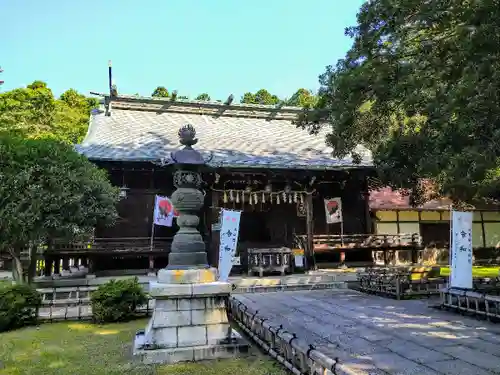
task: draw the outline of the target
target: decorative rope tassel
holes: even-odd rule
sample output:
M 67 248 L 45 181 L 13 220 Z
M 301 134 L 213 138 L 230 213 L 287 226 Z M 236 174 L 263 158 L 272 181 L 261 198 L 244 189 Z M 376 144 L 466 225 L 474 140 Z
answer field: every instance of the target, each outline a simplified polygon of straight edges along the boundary
M 258 197 L 256 193 L 254 193 L 254 203 L 257 204 L 258 202 Z
M 227 203 L 228 202 L 228 198 L 227 193 L 228 192 L 224 191 L 223 200 L 224 203 Z
M 253 198 L 251 192 L 249 195 L 249 204 L 252 205 L 253 205 Z
M 261 199 L 262 203 L 265 203 L 266 202 L 265 198 L 265 194 L 263 192 L 262 195 Z
M 297 203 L 298 201 L 298 195 L 296 191 L 294 194 L 293 201 L 294 199 L 294 203 Z
M 280 204 L 280 196 L 278 193 L 276 196 L 276 204 Z
M 229 197 L 230 201 L 232 202 L 234 201 L 234 197 L 233 190 L 230 190 Z
M 299 199 L 300 197 L 300 203 L 303 204 L 304 202 L 303 194 L 300 194 Z
M 236 193 L 236 203 L 240 203 L 240 198 L 238 190 Z
M 284 203 L 287 203 L 287 196 L 285 192 L 283 192 L 282 195 L 282 199 Z

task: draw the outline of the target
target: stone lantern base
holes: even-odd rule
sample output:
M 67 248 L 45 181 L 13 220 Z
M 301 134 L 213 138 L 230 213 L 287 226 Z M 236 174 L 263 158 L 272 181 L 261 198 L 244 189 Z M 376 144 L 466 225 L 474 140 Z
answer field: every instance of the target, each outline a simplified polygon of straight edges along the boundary
M 233 357 L 248 350 L 248 343 L 236 332 L 229 325 L 226 308 L 226 300 L 231 291 L 231 283 L 216 281 L 216 269 L 175 270 L 161 269 L 158 274 L 158 282 L 150 282 L 150 294 L 155 300 L 154 312 L 145 330 L 137 333 L 134 344 L 134 353 L 144 364 L 161 363 L 170 364 L 180 362 Z

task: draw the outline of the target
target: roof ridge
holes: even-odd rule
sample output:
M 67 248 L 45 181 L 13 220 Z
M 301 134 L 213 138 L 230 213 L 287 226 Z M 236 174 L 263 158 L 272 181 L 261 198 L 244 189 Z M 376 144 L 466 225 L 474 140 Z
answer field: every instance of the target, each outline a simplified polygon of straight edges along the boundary
M 273 105 L 238 103 L 230 101 L 223 102 L 185 99 L 177 99 L 159 97 L 128 95 L 122 95 L 112 96 L 103 93 L 91 92 L 91 94 L 100 96 L 103 104 L 116 108 L 125 109 L 141 108 L 143 110 L 149 110 L 156 111 L 159 105 L 163 111 L 169 112 L 168 107 L 174 106 L 178 109 L 183 107 L 188 108 L 195 108 L 199 110 L 207 110 L 218 111 L 221 115 L 227 111 L 235 111 L 259 113 L 265 115 L 281 114 L 282 115 L 292 115 L 296 116 L 307 110 L 303 108 L 295 106 L 288 106 L 283 102 Z

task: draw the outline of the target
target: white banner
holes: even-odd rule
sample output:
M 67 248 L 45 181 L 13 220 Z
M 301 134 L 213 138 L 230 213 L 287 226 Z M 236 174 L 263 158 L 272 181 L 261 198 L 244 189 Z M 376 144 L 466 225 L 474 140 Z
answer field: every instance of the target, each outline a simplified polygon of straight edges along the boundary
M 237 247 L 241 212 L 223 209 L 221 213 L 221 227 L 220 234 L 219 257 L 219 264 L 218 269 L 220 281 L 227 281 L 233 265 L 233 258 L 236 252 Z
M 324 204 L 326 216 L 326 221 L 328 224 L 339 223 L 343 221 L 342 216 L 342 205 L 341 198 L 336 198 L 325 199 Z
M 470 212 L 464 212 L 452 211 L 452 225 L 451 264 L 450 287 L 462 288 L 467 289 L 472 289 L 473 284 L 472 281 L 472 226 L 473 214 Z
M 178 212 L 175 210 L 171 201 L 168 197 L 158 196 L 158 194 L 155 198 L 154 217 L 153 215 L 154 224 L 157 225 L 171 227 L 174 217 L 178 217 Z

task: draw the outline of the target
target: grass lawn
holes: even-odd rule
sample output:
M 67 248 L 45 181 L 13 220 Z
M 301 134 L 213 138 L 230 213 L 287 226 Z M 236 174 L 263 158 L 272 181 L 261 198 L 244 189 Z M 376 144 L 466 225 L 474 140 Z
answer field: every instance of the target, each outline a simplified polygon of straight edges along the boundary
M 500 275 L 499 276 L 500 267 L 486 267 L 477 266 L 473 267 L 473 277 L 476 278 L 492 278 L 499 277 Z M 443 276 L 449 276 L 450 274 L 450 267 L 440 267 L 440 275 Z
M 132 322 L 99 326 L 87 323 L 75 322 L 50 323 L 42 325 L 38 328 L 31 327 L 0 334 L 0 375 L 16 375 L 21 374 L 38 375 L 65 374 L 72 375 L 89 374 L 96 375 L 107 374 L 150 375 L 157 374 L 182 375 L 235 375 L 285 375 L 286 373 L 278 363 L 263 355 L 255 348 L 251 350 L 250 356 L 237 359 L 194 363 L 188 363 L 166 366 L 147 366 L 131 363 L 131 350 L 133 337 L 136 331 L 145 327 L 147 322 L 145 319 Z

